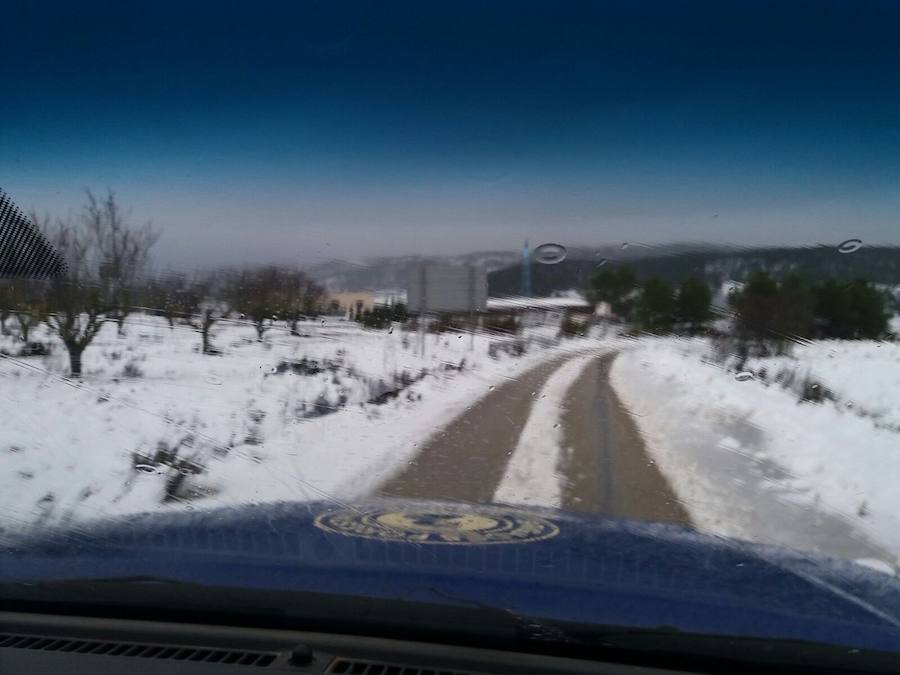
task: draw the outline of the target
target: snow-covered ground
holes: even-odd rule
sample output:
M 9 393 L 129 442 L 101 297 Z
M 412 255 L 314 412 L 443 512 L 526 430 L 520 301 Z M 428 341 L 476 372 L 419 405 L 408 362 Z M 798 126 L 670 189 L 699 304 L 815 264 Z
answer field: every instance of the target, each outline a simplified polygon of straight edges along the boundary
M 768 379 L 792 380 L 791 387 L 796 391 L 802 391 L 806 387 L 822 388 L 822 394 L 858 415 L 870 417 L 876 426 L 886 426 L 900 431 L 900 344 L 885 342 L 824 340 L 794 347 L 790 358 L 781 357 L 749 359 L 744 368 L 757 376 L 763 371 Z
M 112 324 L 106 325 L 84 354 L 85 377 L 80 381 L 66 380 L 66 351 L 44 332 L 34 334 L 54 347 L 49 357 L 0 357 L 0 458 L 0 524 L 72 521 L 153 509 L 190 508 L 280 500 L 349 499 L 371 490 L 416 453 L 418 444 L 497 384 L 564 350 L 578 348 L 578 339 L 554 346 L 554 328 L 534 333 L 532 348 L 518 358 L 499 350 L 490 358 L 489 347 L 504 339 L 489 335 L 427 334 L 425 356 L 418 354 L 416 335 L 399 330 L 371 331 L 346 322 L 311 322 L 300 326 L 305 337 L 291 336 L 283 327 L 272 328 L 260 344 L 251 326 L 221 323 L 214 331 L 214 345 L 224 352 L 220 357 L 199 354 L 200 335 L 186 326 L 169 327 L 162 319 L 142 314 L 129 317 L 125 338 L 118 337 Z M 15 355 L 21 346 L 4 337 L 0 351 Z
M 612 370 L 612 382 L 634 415 L 654 457 L 702 530 L 852 557 L 888 556 L 894 565 L 900 556 L 900 343 L 824 341 L 795 347 L 791 355 L 750 360 L 736 373 L 733 362 L 717 360 L 708 340 L 642 337 L 620 352 Z M 827 390 L 820 403 L 802 400 L 803 391 L 814 396 Z
M 619 351 L 610 377 L 647 440 L 648 448 L 701 530 L 853 557 L 897 561 L 900 552 L 900 344 L 829 341 L 794 347 L 792 355 L 748 360 L 737 374 L 733 359 L 720 360 L 708 340 L 646 337 L 627 339 L 595 329 L 592 339 L 556 340 L 557 326 L 541 326 L 529 330 L 530 346 L 522 356 L 512 356 L 511 339 L 485 334 L 427 334 L 425 356 L 419 354 L 416 335 L 399 329 L 370 331 L 344 321 L 305 322 L 298 338 L 279 325 L 257 343 L 253 327 L 239 323 L 219 324 L 212 339 L 222 356 L 201 356 L 197 331 L 144 314 L 130 317 L 124 339 L 108 324 L 84 354 L 85 377 L 79 381 L 68 380 L 66 351 L 43 331 L 33 337 L 52 345 L 49 357 L 14 357 L 22 347 L 11 337 L 0 343 L 0 436 L 0 526 L 69 521 L 159 509 L 190 509 L 283 500 L 354 499 L 370 492 L 413 459 L 423 441 L 496 386 L 547 359 L 569 352 L 575 356 L 548 379 L 525 427 L 496 499 L 558 504 L 561 402 L 586 363 L 606 349 Z

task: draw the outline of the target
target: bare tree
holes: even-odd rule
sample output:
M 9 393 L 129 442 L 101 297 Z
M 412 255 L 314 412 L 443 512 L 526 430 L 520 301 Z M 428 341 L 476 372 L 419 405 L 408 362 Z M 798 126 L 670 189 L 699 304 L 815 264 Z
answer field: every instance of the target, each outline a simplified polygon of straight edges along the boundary
M 98 199 L 90 190 L 86 190 L 87 201 L 82 216 L 84 226 L 91 239 L 91 254 L 97 256 L 98 280 L 108 305 L 108 317 L 116 322 L 119 336 L 124 336 L 124 320 L 133 311 L 134 299 L 134 285 L 145 273 L 151 249 L 159 239 L 160 233 L 147 223 L 139 227 L 128 226 L 126 215 L 119 206 L 112 191 L 108 191 L 104 198 Z
M 49 282 L 47 298 L 48 310 L 48 325 L 60 338 L 68 352 L 71 377 L 80 377 L 82 373 L 82 356 L 84 351 L 98 333 L 104 322 L 107 310 L 97 274 L 96 266 L 92 265 L 91 242 L 85 231 L 66 222 L 59 221 L 50 236 L 52 243 L 68 264 L 67 272 Z
M 152 279 L 148 283 L 143 294 L 148 308 L 154 313 L 165 318 L 169 324 L 170 328 L 174 329 L 176 321 L 189 319 L 192 312 L 196 311 L 196 304 L 192 298 L 189 280 L 182 274 L 165 274 Z
M 323 290 L 319 287 L 302 271 L 274 266 L 252 267 L 231 273 L 229 281 L 229 295 L 235 309 L 245 316 L 252 322 L 257 333 L 257 340 L 262 340 L 266 330 L 279 320 L 284 320 L 294 335 L 298 334 L 297 325 L 304 316 L 317 313 L 319 304 L 323 295 Z
M 44 232 L 67 263 L 66 273 L 48 281 L 46 299 L 47 325 L 61 340 L 68 351 L 71 377 L 80 377 L 82 373 L 82 355 L 98 333 L 107 319 L 114 319 L 119 325 L 120 334 L 123 319 L 132 309 L 131 295 L 134 283 L 147 265 L 150 250 L 160 235 L 148 225 L 133 229 L 128 225 L 111 191 L 102 202 L 87 190 L 87 202 L 78 224 L 59 220 L 52 227 L 48 218 L 41 219 L 32 214 L 36 226 Z
M 227 302 L 222 298 L 221 280 L 218 275 L 208 274 L 194 279 L 185 289 L 182 295 L 184 307 L 188 308 L 189 315 L 185 322 L 201 334 L 201 353 L 207 355 L 216 355 L 221 353 L 211 345 L 212 331 L 215 324 L 229 315 L 230 309 Z
M 306 316 L 313 316 L 319 313 L 321 303 L 324 297 L 324 290 L 314 282 L 304 273 L 298 270 L 289 270 L 285 275 L 280 313 L 289 326 L 291 335 L 299 335 L 298 322 Z
M 283 302 L 284 279 L 280 268 L 273 266 L 247 268 L 231 273 L 228 285 L 228 295 L 235 309 L 251 321 L 256 331 L 258 341 L 262 341 L 265 332 L 277 318 Z
M 47 318 L 48 308 L 48 283 L 41 280 L 16 280 L 9 285 L 12 301 L 11 308 L 19 327 L 19 335 L 27 351 L 32 330 Z
M 11 314 L 15 300 L 14 299 L 14 290 L 12 282 L 4 279 L 0 279 L 0 334 L 5 335 L 11 335 L 7 325 L 7 321 Z

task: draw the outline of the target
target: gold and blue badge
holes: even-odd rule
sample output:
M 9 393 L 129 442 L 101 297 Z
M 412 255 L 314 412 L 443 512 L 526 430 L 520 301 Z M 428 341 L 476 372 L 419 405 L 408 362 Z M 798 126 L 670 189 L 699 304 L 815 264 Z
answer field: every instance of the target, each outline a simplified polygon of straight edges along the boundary
M 336 534 L 373 539 L 421 544 L 478 545 L 491 544 L 525 543 L 549 539 L 559 535 L 559 526 L 546 519 L 514 511 L 496 510 L 471 510 L 465 507 L 456 508 L 449 506 L 431 510 L 395 510 L 389 509 L 363 512 L 348 510 L 320 514 L 315 521 L 315 526 L 324 531 Z

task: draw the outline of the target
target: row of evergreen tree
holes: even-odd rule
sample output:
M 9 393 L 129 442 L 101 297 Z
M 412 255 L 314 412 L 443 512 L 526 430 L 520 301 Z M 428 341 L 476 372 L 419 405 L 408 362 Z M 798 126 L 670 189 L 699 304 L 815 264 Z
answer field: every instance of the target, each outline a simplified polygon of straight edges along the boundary
M 877 339 L 884 337 L 888 330 L 888 316 L 884 294 L 866 280 L 839 281 L 831 279 L 813 284 L 800 275 L 790 275 L 779 281 L 764 271 L 754 271 L 742 288 L 729 299 L 731 306 L 736 313 L 736 330 L 739 337 L 761 340 L 767 338 L 777 341 L 801 338 Z
M 736 336 L 746 340 L 781 342 L 815 338 L 877 339 L 885 336 L 889 327 L 885 295 L 866 280 L 839 281 L 831 279 L 814 283 L 799 275 L 791 275 L 778 280 L 764 270 L 756 270 L 749 275 L 745 283 L 728 296 L 728 307 L 719 309 L 719 313 L 731 313 L 732 329 Z M 680 332 L 692 334 L 707 331 L 711 321 L 716 315 L 711 305 L 712 293 L 706 281 L 692 276 L 676 287 L 657 277 L 640 280 L 629 267 L 616 268 L 603 268 L 593 276 L 588 294 L 591 301 L 607 303 L 612 314 L 624 321 L 631 322 L 642 330 L 655 333 Z
M 593 303 L 605 302 L 612 314 L 622 320 L 634 323 L 643 330 L 658 333 L 664 333 L 677 329 L 692 333 L 704 329 L 713 316 L 711 308 L 712 294 L 706 282 L 695 277 L 687 278 L 677 289 L 657 276 L 640 281 L 631 268 L 623 266 L 616 268 L 605 268 L 594 274 L 588 293 L 589 298 Z
M 389 305 L 378 305 L 371 309 L 367 309 L 354 315 L 351 310 L 351 317 L 365 327 L 375 329 L 383 329 L 389 327 L 392 322 L 396 322 L 405 323 L 409 318 L 405 303 L 397 303 Z

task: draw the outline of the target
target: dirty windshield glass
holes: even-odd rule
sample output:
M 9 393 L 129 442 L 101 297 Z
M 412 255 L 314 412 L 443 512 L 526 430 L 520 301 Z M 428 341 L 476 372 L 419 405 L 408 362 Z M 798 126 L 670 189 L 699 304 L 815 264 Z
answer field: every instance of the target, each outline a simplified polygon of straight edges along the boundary
M 892 2 L 357 3 L 13 3 L 5 12 L 0 149 L 0 524 L 4 532 L 89 532 L 97 524 L 305 504 L 330 543 L 355 536 L 443 544 L 560 541 L 577 527 L 647 524 L 838 559 L 867 575 L 896 576 L 900 554 L 900 202 L 898 198 L 900 7 Z

